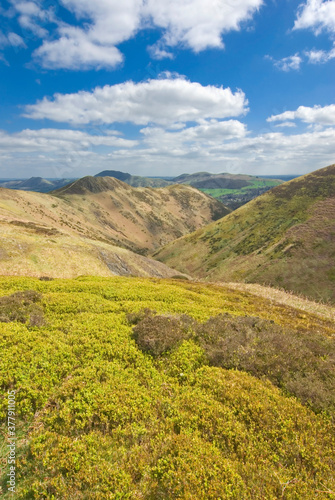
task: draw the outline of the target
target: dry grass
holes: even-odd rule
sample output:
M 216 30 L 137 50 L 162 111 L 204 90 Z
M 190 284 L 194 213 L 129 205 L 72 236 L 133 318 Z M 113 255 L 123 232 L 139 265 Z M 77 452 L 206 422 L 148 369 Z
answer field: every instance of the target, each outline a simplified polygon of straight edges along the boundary
M 230 289 L 245 291 L 269 300 L 272 303 L 277 303 L 282 305 L 291 307 L 314 314 L 328 320 L 335 321 L 335 307 L 324 303 L 311 301 L 305 298 L 283 290 L 271 287 L 266 287 L 258 284 L 242 283 L 218 283 L 226 288 L 232 288 Z
M 110 245 L 106 243 L 64 234 L 50 235 L 37 233 L 29 228 L 20 227 L 19 232 L 15 225 L 0 224 L 0 274 L 6 276 L 31 276 L 35 277 L 46 276 L 61 278 L 72 278 L 82 275 L 91 275 L 107 277 L 115 275 L 125 275 L 155 277 L 170 277 L 175 276 L 177 272 L 163 264 L 125 249 Z

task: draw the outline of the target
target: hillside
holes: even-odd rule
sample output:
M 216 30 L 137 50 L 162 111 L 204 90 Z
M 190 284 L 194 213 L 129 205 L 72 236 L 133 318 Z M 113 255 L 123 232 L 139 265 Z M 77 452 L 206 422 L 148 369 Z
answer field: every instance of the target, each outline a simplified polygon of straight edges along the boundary
M 38 276 L 45 275 L 55 277 L 73 277 L 84 274 L 93 274 L 101 276 L 124 275 L 169 277 L 178 273 L 156 261 L 134 253 L 131 250 L 144 254 L 160 245 L 190 231 L 227 212 L 224 206 L 192 188 L 178 186 L 160 190 L 131 188 L 122 182 L 111 178 L 103 178 L 97 179 L 90 177 L 75 182 L 52 194 L 46 194 L 0 189 L 0 274 L 9 275 L 13 274 Z
M 84 278 L 48 281 L 14 277 L 0 279 L 0 339 L 2 350 L 0 365 L 1 396 L 0 401 L 1 433 L 7 435 L 8 390 L 15 405 L 16 499 L 106 500 L 110 499 L 249 500 L 280 499 L 331 500 L 335 489 L 334 458 L 335 435 L 332 417 L 335 407 L 334 380 L 334 309 L 324 307 L 320 314 L 311 302 L 307 311 L 283 304 L 282 299 L 262 297 L 230 286 L 217 286 L 171 280 L 124 278 Z M 13 498 L 7 487 L 6 446 L 0 448 L 2 465 L 0 486 L 3 500 Z
M 221 203 L 189 186 L 179 186 L 175 185 L 162 188 L 134 188 L 119 180 L 109 177 L 84 177 L 52 193 L 56 197 L 66 203 L 68 209 L 80 216 L 91 233 L 100 238 L 131 250 L 145 254 L 171 241 L 229 213 L 228 209 Z
M 174 184 L 171 182 L 163 179 L 157 178 L 151 178 L 140 176 L 135 176 L 128 173 L 118 171 L 110 170 L 106 170 L 108 171 L 103 171 L 95 175 L 95 177 L 112 177 L 122 181 L 133 187 L 163 187 Z
M 44 179 L 40 177 L 32 177 L 28 179 L 18 180 L 0 181 L 0 187 L 10 189 L 22 190 L 27 191 L 32 191 L 46 193 L 59 188 L 71 182 L 71 179 L 54 179 L 52 180 L 48 179 Z
M 334 266 L 335 246 L 335 164 L 278 186 L 235 211 L 226 217 L 168 245 L 154 255 L 157 259 L 191 275 L 213 281 L 244 281 L 254 283 L 264 283 L 283 288 L 315 299 L 335 302 L 335 270 Z
M 183 174 L 173 179 L 173 182 L 180 183 L 193 186 L 211 196 L 217 199 L 233 210 L 243 205 L 272 188 L 283 183 L 283 180 L 272 178 L 264 178 L 242 174 L 232 174 L 228 173 L 214 174 L 206 172 L 200 172 L 192 174 Z

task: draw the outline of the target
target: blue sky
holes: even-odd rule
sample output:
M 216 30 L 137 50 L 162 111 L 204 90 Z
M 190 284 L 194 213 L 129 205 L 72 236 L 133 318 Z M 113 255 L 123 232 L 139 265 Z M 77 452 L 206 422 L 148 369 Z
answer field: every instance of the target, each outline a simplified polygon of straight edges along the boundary
M 139 175 L 175 175 L 200 171 L 242 173 L 265 175 L 307 173 L 335 162 L 335 0 L 169 0 L 63 0 L 56 2 L 37 0 L 2 0 L 0 7 L 0 178 L 40 176 L 45 177 L 78 177 L 109 169 L 126 171 Z

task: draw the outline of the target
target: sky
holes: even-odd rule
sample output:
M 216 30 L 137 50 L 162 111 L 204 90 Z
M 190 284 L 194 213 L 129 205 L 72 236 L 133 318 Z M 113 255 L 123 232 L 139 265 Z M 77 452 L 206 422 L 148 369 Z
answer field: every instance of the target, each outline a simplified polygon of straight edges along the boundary
M 172 176 L 200 171 L 260 175 L 301 175 L 335 163 L 335 0 L 58 0 L 0 0 L 0 178 L 27 178 L 34 176 L 53 178 L 74 178 L 95 174 L 103 170 L 118 170 L 144 176 Z

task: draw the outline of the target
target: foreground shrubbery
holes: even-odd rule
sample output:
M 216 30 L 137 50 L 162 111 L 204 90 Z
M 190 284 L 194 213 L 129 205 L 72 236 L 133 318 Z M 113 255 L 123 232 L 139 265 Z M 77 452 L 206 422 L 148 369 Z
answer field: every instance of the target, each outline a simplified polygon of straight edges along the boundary
M 316 411 L 326 410 L 331 412 L 335 410 L 335 340 L 315 331 L 305 332 L 284 329 L 273 322 L 253 317 L 238 317 L 227 314 L 215 316 L 202 324 L 185 315 L 178 316 L 157 315 L 148 309 L 139 314 L 130 314 L 128 319 L 136 325 L 133 330 L 133 335 L 140 349 L 155 356 L 166 354 L 174 350 L 185 340 L 192 340 L 203 349 L 206 361 L 212 366 L 246 371 L 259 378 L 266 377 L 273 383 L 298 397 L 303 403 L 307 403 Z M 169 358 L 165 356 L 166 365 Z
M 44 324 L 43 310 L 38 304 L 42 298 L 41 294 L 33 290 L 26 290 L 22 292 L 17 292 L 7 296 L 0 297 L 0 322 L 11 322 L 15 321 L 28 324 L 31 326 L 40 326 Z
M 89 278 L 48 282 L 22 278 L 0 280 L 0 294 L 9 297 L 14 293 L 32 289 L 40 293 L 46 324 L 34 327 L 17 321 L 0 323 L 2 354 L 0 361 L 0 381 L 2 389 L 1 416 L 5 421 L 7 389 L 15 389 L 17 402 L 17 491 L 15 499 L 135 499 L 157 500 L 176 499 L 190 500 L 225 499 L 330 499 L 334 497 L 334 431 L 330 418 L 318 414 L 272 385 L 266 378 L 266 356 L 271 362 L 271 370 L 284 379 L 291 369 L 283 372 L 272 348 L 275 341 L 278 354 L 281 334 L 291 337 L 286 349 L 304 349 L 316 374 L 322 358 L 326 360 L 331 326 L 327 321 L 288 308 L 284 309 L 248 294 L 184 282 L 118 278 L 108 280 Z M 304 337 L 312 326 L 316 324 L 320 334 L 306 343 Z M 253 316 L 269 316 L 275 323 L 253 318 L 240 318 L 248 312 Z M 1 487 L 7 499 L 5 469 Z M 252 367 L 261 380 L 236 368 L 252 371 Z M 253 357 L 241 354 L 252 346 Z M 155 310 L 158 314 L 144 313 L 145 309 Z M 316 346 L 319 350 L 313 359 L 312 352 Z

